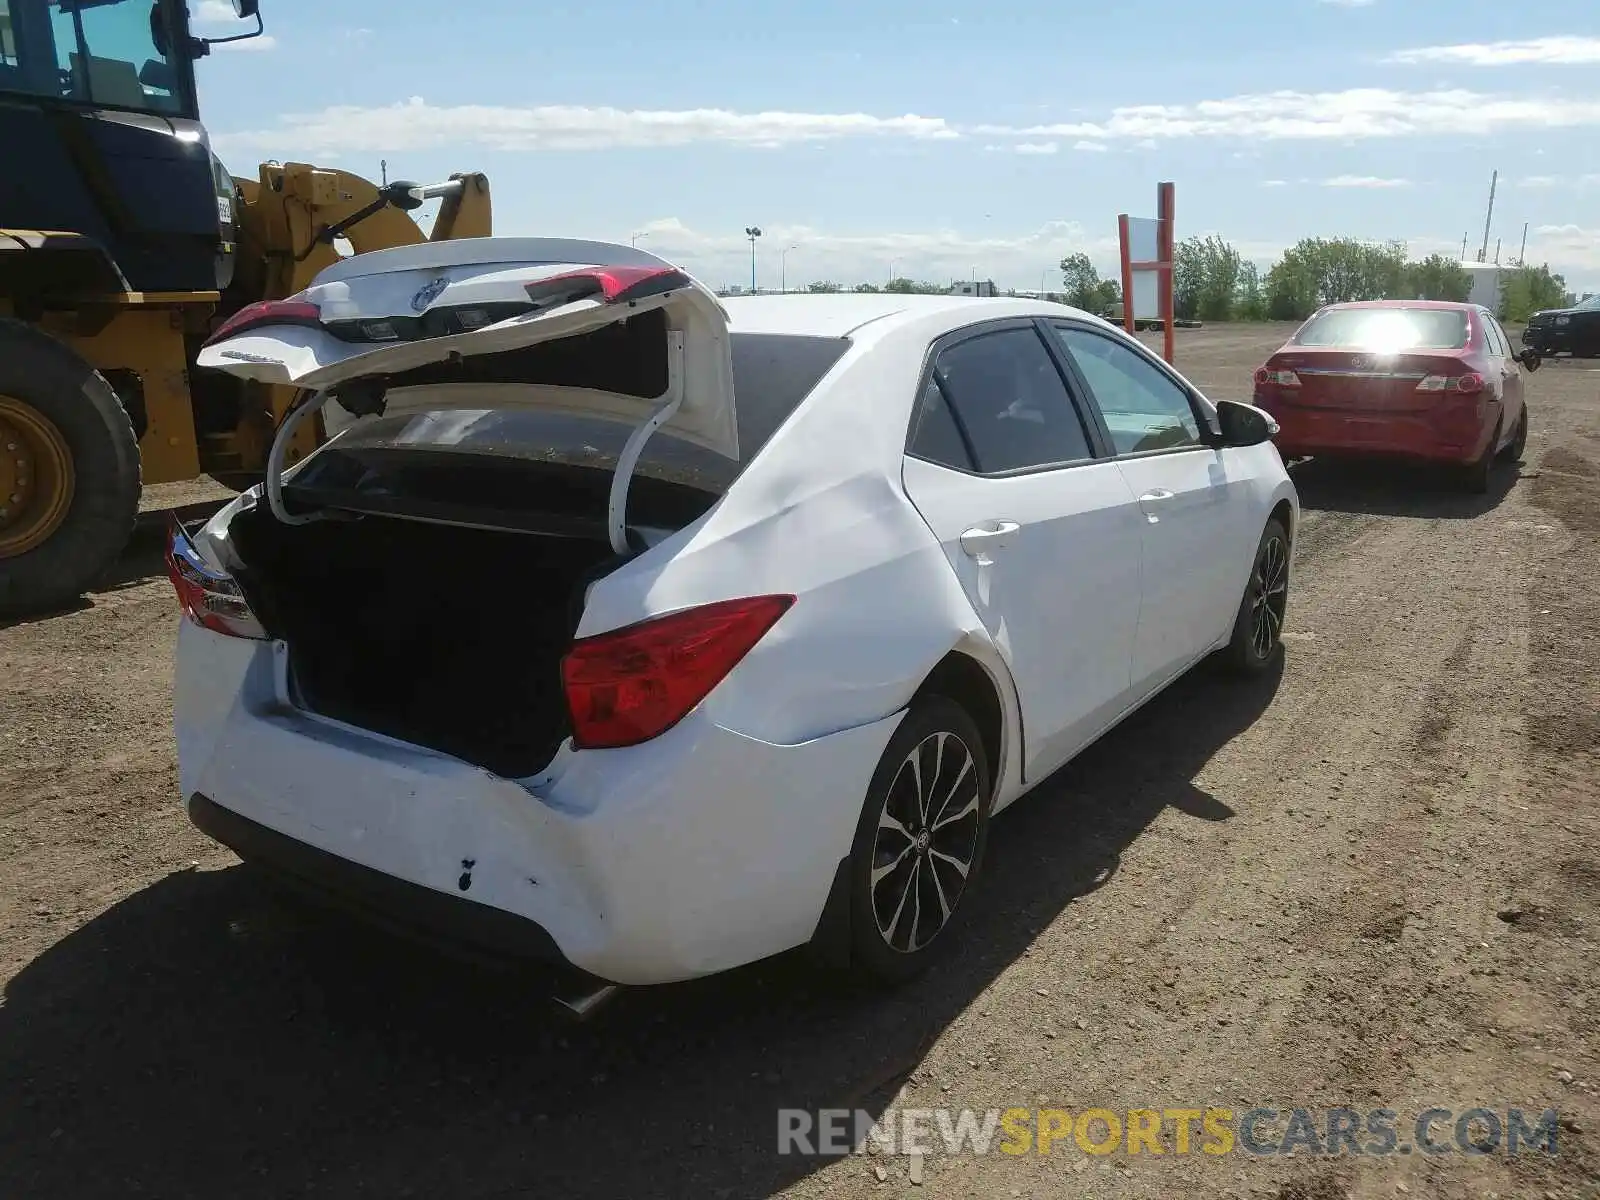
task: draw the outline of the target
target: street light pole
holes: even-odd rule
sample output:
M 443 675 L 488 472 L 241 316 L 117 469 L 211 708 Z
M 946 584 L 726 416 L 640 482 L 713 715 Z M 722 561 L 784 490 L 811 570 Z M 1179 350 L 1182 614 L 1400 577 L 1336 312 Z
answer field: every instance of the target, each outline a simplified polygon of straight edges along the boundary
M 780 294 L 786 294 L 786 257 L 788 252 L 798 248 L 798 244 L 792 244 L 784 248 L 780 255 Z
M 639 240 L 649 236 L 649 231 L 634 233 L 630 240 L 632 246 L 636 247 Z
M 750 243 L 751 267 L 751 293 L 755 295 L 757 291 L 756 276 L 756 241 L 762 234 L 762 230 L 757 226 L 748 226 L 744 231 Z

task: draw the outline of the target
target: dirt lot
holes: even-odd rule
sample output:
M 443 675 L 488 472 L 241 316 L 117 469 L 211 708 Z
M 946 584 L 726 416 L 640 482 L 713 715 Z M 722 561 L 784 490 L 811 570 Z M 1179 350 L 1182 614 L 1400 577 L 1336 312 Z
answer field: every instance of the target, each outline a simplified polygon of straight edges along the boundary
M 1596 1197 L 1600 1183 L 1600 370 L 1557 362 L 1531 379 L 1532 428 L 1525 465 L 1480 499 L 1411 472 L 1299 470 L 1305 508 L 1285 670 L 1259 688 L 1197 672 L 998 821 L 971 935 L 942 973 L 888 999 L 853 994 L 783 961 L 697 984 L 625 995 L 591 1024 L 571 1029 L 548 1018 L 538 978 L 492 975 L 274 903 L 234 860 L 190 830 L 178 807 L 169 708 L 169 659 L 176 617 L 154 543 L 137 545 L 114 581 L 79 610 L 0 631 L 0 1197 L 358 1197 L 959 1195 L 963 1196 Z M 1560 1109 L 1559 1153 L 1338 1158 L 1080 1153 L 1068 1139 L 1047 1156 L 777 1157 L 777 1108 L 1034 1107 L 1392 1108 L 1404 1137 L 1422 1109 Z M 1279 330 L 1186 332 L 1179 359 L 1214 396 L 1238 395 Z

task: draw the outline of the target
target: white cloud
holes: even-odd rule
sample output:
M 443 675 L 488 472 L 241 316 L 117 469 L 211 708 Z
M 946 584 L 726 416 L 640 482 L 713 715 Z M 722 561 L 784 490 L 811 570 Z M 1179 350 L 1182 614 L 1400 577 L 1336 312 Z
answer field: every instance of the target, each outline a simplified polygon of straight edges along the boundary
M 1401 64 L 1446 63 L 1486 67 L 1529 64 L 1576 65 L 1600 63 L 1600 37 L 1571 35 L 1558 35 L 1531 39 L 1429 46 L 1402 50 L 1388 56 L 1384 61 Z
M 1054 142 L 1024 142 L 1016 144 L 1013 148 L 1015 153 L 1020 155 L 1039 156 L 1053 155 L 1057 153 L 1059 148 L 1058 144 Z
M 238 52 L 265 52 L 274 50 L 279 46 L 276 38 L 271 35 L 264 34 L 258 37 L 251 38 L 237 42 L 224 43 L 211 47 L 215 51 Z
M 1405 179 L 1350 175 L 1346 174 L 1321 180 L 1322 186 L 1337 188 L 1382 189 L 1411 187 L 1411 181 Z
M 932 115 L 879 116 L 865 113 L 739 112 L 726 109 L 645 110 L 579 105 L 512 106 L 431 104 L 420 97 L 385 106 L 342 106 L 280 116 L 274 127 L 218 134 L 217 143 L 226 150 L 320 157 L 336 152 L 376 153 L 474 145 L 502 151 L 607 149 L 717 143 L 766 148 L 866 137 L 933 141 L 979 135 L 989 143 L 1005 138 L 1034 147 L 1067 141 L 1080 151 L 1097 142 L 1120 148 L 1152 148 L 1162 139 L 1215 138 L 1261 141 L 1348 141 L 1416 136 L 1482 136 L 1494 133 L 1600 126 L 1600 98 L 1543 95 L 1509 96 L 1454 89 L 1415 92 L 1366 88 L 1316 93 L 1289 91 L 1247 94 L 1187 104 L 1117 106 L 1102 120 L 1020 126 L 989 124 L 962 126 Z
M 1337 7 L 1354 8 L 1368 7 L 1376 3 L 1376 0 L 1319 0 L 1320 3 Z
M 1260 182 L 1259 186 L 1267 188 L 1281 188 L 1287 186 L 1287 181 L 1279 179 L 1268 179 Z
M 1586 174 L 1579 176 L 1566 176 L 1540 175 L 1524 177 L 1515 181 L 1518 188 L 1543 190 L 1556 189 L 1581 189 L 1600 185 L 1600 174 Z
M 1070 138 L 1122 141 L 1144 138 L 1241 138 L 1256 141 L 1287 140 L 1353 140 L 1421 136 L 1476 136 L 1507 130 L 1553 129 L 1600 125 L 1600 98 L 1494 95 L 1459 89 L 1408 92 L 1379 88 L 1361 88 L 1335 92 L 1311 93 L 1285 90 L 1183 104 L 1121 106 L 1103 121 L 1037 125 L 1018 128 L 991 125 L 977 126 L 974 132 L 1031 139 Z
M 1105 152 L 1107 148 L 1106 144 L 1087 140 L 1079 140 L 1073 144 L 1073 149 L 1082 152 Z
M 485 105 L 434 106 L 417 96 L 386 107 L 338 106 L 311 113 L 283 115 L 275 128 L 220 135 L 213 140 L 230 151 L 270 149 L 279 154 L 321 155 L 331 151 L 399 151 L 474 144 L 497 150 L 576 150 L 677 145 L 719 141 L 748 146 L 769 146 L 867 136 L 890 136 L 931 140 L 955 138 L 960 135 L 943 119 L 917 116 L 880 117 L 861 113 L 736 112 L 724 109 L 668 110 L 628 110 L 611 107 L 549 105 L 523 108 Z

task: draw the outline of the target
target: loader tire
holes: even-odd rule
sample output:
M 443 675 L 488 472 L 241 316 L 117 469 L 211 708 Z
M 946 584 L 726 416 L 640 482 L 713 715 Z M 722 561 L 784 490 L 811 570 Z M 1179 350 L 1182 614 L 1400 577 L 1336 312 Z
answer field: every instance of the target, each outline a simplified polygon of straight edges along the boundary
M 107 380 L 68 346 L 25 322 L 0 317 L 0 453 L 8 456 L 0 465 L 0 509 L 8 510 L 0 520 L 0 618 L 63 606 L 78 598 L 117 560 L 129 540 L 138 512 L 141 478 L 138 444 L 128 412 Z

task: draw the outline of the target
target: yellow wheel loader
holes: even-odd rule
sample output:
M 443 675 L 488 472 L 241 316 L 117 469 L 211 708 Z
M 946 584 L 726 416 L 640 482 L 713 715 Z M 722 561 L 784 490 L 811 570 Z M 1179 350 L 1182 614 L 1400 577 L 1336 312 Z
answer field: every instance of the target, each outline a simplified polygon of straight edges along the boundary
M 141 486 L 210 477 L 242 482 L 258 474 L 294 391 L 190 370 L 201 342 L 224 320 L 248 304 L 291 296 L 342 255 L 421 242 L 491 235 L 491 201 L 486 176 L 466 173 L 427 187 L 401 182 L 379 186 L 349 173 L 297 163 L 262 165 L 256 179 L 232 178 L 212 151 L 198 113 L 192 64 L 218 42 L 260 36 L 259 0 L 233 0 L 238 17 L 256 26 L 231 38 L 203 39 L 191 35 L 184 0 L 0 0 L 0 617 L 71 602 L 120 556 L 138 515 Z M 429 234 L 409 214 L 432 198 L 441 203 Z M 303 457 L 323 434 L 313 422 L 290 450 Z

